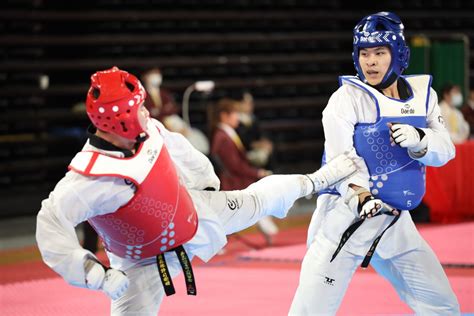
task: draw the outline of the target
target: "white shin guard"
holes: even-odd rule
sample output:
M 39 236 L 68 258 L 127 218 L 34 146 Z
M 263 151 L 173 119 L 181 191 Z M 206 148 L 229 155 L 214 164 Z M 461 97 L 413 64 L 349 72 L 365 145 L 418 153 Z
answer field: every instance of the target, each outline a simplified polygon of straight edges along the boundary
M 234 233 L 247 228 L 255 224 L 263 217 L 270 215 L 281 218 L 286 216 L 290 208 L 296 200 L 311 193 L 313 188 L 310 179 L 303 175 L 272 175 L 262 179 L 243 190 L 212 192 L 205 192 L 208 196 L 212 208 L 218 215 L 225 228 L 226 234 Z
M 271 215 L 280 218 L 285 218 L 289 210 L 296 200 L 312 193 L 313 189 L 313 185 L 311 181 L 307 176 L 301 175 L 272 175 L 262 179 L 246 188 L 243 192 L 247 192 L 253 195 L 256 201 L 259 211 L 265 215 Z

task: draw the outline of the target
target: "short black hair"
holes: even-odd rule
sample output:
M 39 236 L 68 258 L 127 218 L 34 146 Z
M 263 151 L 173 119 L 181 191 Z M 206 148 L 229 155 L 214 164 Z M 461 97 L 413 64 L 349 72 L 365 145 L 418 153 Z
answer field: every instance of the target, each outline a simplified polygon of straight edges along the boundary
M 447 82 L 449 83 L 446 83 L 442 86 L 441 91 L 442 98 L 444 99 L 444 96 L 450 92 L 456 85 L 451 82 Z

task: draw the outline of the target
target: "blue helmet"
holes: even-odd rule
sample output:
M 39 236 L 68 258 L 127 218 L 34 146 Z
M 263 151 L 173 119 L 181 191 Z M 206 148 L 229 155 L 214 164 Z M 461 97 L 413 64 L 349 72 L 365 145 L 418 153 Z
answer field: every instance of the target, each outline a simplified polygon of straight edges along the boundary
M 393 84 L 407 67 L 408 68 L 410 52 L 406 44 L 403 32 L 404 27 L 399 17 L 393 13 L 389 12 L 379 12 L 365 17 L 355 26 L 354 30 L 353 47 L 353 51 L 352 56 L 359 78 L 366 83 L 366 79 L 360 66 L 359 59 L 359 50 L 362 48 L 367 48 L 381 46 L 388 46 L 391 51 L 391 63 L 387 72 L 381 82 L 375 87 L 383 89 Z

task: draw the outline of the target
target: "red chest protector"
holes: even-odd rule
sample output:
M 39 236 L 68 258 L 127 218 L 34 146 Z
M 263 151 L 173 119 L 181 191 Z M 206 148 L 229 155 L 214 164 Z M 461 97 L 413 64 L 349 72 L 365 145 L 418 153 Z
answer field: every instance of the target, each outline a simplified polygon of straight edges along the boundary
M 137 188 L 134 197 L 126 204 L 113 213 L 93 217 L 88 220 L 101 238 L 106 249 L 119 257 L 138 260 L 144 258 L 155 256 L 183 244 L 191 239 L 197 231 L 198 221 L 194 205 L 185 187 L 180 184 L 176 170 L 158 129 L 154 125 L 149 127 L 149 137 L 141 146 L 137 153 L 132 158 L 117 158 L 104 155 L 97 152 L 86 151 L 78 153 L 72 161 L 69 168 L 74 171 L 87 176 L 112 176 L 124 178 L 134 183 Z

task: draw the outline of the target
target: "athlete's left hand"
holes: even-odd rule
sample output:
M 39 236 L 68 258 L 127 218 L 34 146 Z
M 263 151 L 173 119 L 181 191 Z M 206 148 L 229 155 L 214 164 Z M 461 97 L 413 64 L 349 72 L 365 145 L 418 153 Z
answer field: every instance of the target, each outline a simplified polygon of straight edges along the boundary
M 129 286 L 129 280 L 127 276 L 123 271 L 115 269 L 108 269 L 105 274 L 104 282 L 102 288 L 103 291 L 113 300 L 120 298 L 127 290 Z
M 126 275 L 123 271 L 111 268 L 107 268 L 95 259 L 87 258 L 84 263 L 86 283 L 87 288 L 95 290 L 103 290 L 113 301 L 121 297 L 129 287 L 129 280 Z
M 390 139 L 392 146 L 398 145 L 404 148 L 408 148 L 411 152 L 419 152 L 427 148 L 427 139 L 425 133 L 422 129 L 417 128 L 407 124 L 393 123 L 388 123 L 389 131 L 390 135 Z

